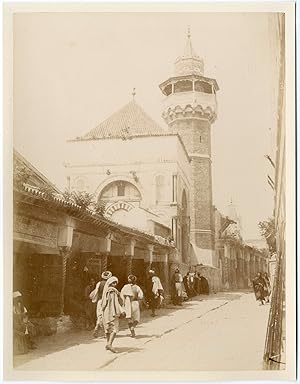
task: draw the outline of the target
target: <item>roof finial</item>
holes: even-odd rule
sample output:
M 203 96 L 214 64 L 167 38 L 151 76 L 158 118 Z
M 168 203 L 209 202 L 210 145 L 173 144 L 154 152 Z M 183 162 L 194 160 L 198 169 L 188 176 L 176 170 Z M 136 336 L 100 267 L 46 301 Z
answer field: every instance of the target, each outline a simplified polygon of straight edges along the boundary
M 190 26 L 188 26 L 188 30 L 186 44 L 184 52 L 184 57 L 192 57 L 194 56 L 193 47 L 192 49 L 191 34 L 191 30 Z
M 137 89 L 133 88 L 132 95 L 133 97 L 133 101 L 134 99 L 136 94 L 136 90 Z

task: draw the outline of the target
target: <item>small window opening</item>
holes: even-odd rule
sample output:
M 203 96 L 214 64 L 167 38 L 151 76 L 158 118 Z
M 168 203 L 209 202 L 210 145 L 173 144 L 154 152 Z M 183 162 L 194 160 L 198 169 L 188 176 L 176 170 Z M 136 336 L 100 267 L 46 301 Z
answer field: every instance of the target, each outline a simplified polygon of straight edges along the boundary
M 117 186 L 117 195 L 120 196 L 125 196 L 125 184 L 123 183 L 119 183 Z

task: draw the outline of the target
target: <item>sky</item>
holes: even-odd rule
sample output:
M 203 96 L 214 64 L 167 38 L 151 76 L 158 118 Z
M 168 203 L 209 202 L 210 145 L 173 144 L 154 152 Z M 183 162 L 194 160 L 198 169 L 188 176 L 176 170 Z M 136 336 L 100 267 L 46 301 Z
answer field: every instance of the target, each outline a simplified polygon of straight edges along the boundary
M 217 94 L 218 118 L 211 128 L 212 148 L 213 203 L 221 212 L 226 213 L 228 204 L 232 200 L 241 216 L 244 239 L 259 238 L 258 222 L 271 216 L 273 207 L 273 193 L 266 181 L 268 172 L 272 177 L 272 171 L 264 155 L 273 152 L 271 132 L 276 128 L 276 61 L 274 57 L 274 36 L 270 25 L 271 13 L 194 13 L 43 13 L 15 14 L 14 19 L 14 92 L 13 96 L 14 118 L 13 146 L 62 190 L 66 185 L 62 163 L 67 159 L 66 141 L 85 134 L 132 99 L 132 89 L 136 88 L 136 102 L 163 127 L 164 123 L 161 117 L 163 96 L 158 85 L 174 74 L 174 63 L 176 58 L 183 54 L 188 26 L 190 26 L 194 51 L 204 60 L 204 76 L 217 79 L 220 89 Z

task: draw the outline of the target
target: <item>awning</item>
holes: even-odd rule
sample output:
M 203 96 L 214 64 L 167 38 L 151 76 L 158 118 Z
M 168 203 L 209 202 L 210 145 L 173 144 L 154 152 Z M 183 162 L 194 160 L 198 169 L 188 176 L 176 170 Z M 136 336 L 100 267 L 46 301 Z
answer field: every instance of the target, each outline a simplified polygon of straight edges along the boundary
M 212 263 L 212 250 L 199 248 L 194 243 L 190 243 L 191 248 L 190 252 L 191 258 L 191 265 L 194 266 L 202 264 L 203 266 L 207 266 L 215 268 Z

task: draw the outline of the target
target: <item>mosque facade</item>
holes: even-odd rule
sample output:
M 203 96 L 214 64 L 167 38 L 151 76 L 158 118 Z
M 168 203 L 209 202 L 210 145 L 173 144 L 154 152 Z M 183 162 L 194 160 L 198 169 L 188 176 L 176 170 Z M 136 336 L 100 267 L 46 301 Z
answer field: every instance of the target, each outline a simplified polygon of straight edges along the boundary
M 81 137 L 69 141 L 65 169 L 70 191 L 87 192 L 93 194 L 97 203 L 105 205 L 104 216 L 116 222 L 169 240 L 176 250 L 169 258 L 170 272 L 178 266 L 184 274 L 191 270 L 204 269 L 215 291 L 222 288 L 222 259 L 216 246 L 220 230 L 212 198 L 211 130 L 217 117 L 217 92 L 219 88 L 216 80 L 205 75 L 203 61 L 195 52 L 192 46 L 191 36 L 189 32 L 183 54 L 175 60 L 174 73 L 158 86 L 164 96 L 162 117 L 167 126 L 160 126 L 150 117 L 136 101 L 134 95 L 131 101 L 104 121 Z

